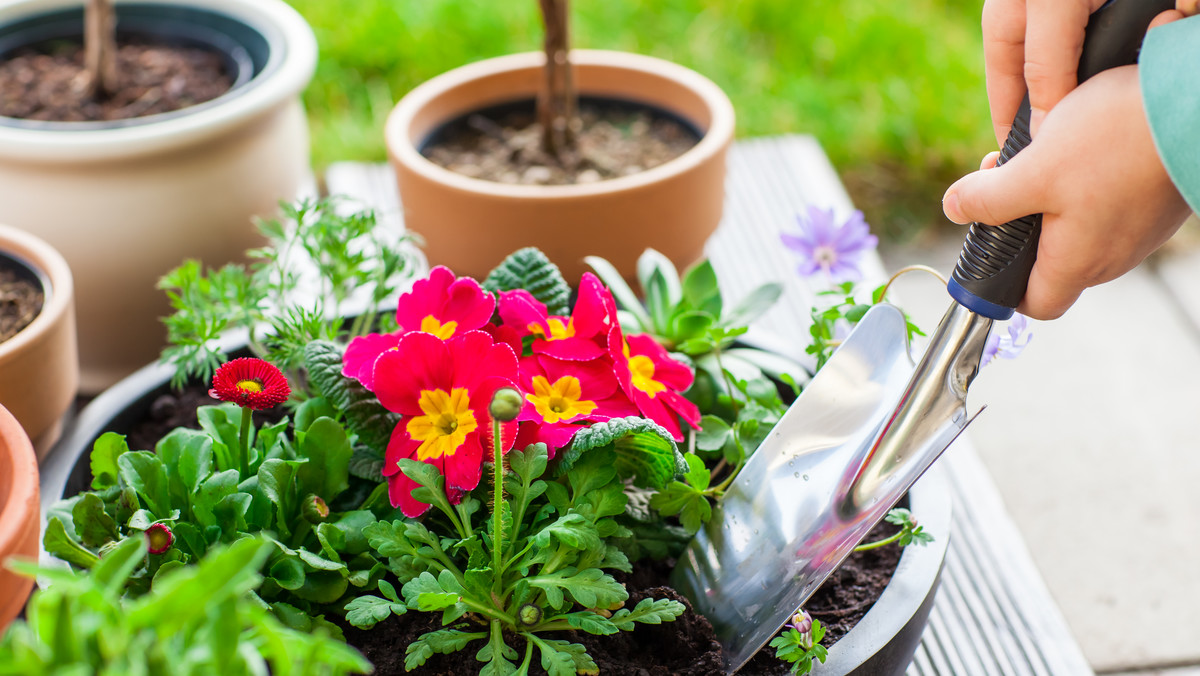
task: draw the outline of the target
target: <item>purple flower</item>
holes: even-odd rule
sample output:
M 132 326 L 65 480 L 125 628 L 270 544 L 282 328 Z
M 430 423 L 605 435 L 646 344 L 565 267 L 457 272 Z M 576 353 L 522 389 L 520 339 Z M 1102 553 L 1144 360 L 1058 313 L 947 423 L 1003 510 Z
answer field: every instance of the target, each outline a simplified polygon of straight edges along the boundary
M 811 649 L 813 645 L 812 635 L 813 621 L 808 612 L 802 609 L 798 609 L 785 624 L 785 629 L 793 629 L 800 634 L 801 647 L 806 649 Z
M 1019 356 L 1032 339 L 1032 333 L 1029 327 L 1028 319 L 1020 313 L 1015 313 L 1007 325 L 1006 332 L 994 327 L 986 342 L 980 366 L 985 366 L 996 358 L 1013 359 Z
M 859 266 L 862 253 L 874 248 L 878 241 L 870 232 L 861 212 L 855 210 L 841 225 L 837 224 L 833 210 L 809 206 L 806 214 L 796 216 L 801 231 L 798 235 L 785 232 L 780 235 L 783 243 L 802 258 L 797 270 L 801 276 L 809 277 L 823 270 L 831 282 L 856 281 L 862 276 Z

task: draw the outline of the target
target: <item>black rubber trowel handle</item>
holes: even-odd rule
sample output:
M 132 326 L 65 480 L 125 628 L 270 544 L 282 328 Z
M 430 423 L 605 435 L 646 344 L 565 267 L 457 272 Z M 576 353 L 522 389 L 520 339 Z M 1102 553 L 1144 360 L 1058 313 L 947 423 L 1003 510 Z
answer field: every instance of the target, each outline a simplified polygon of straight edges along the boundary
M 1036 258 L 1042 215 L 1035 213 L 996 227 L 972 223 L 948 287 L 953 298 L 973 312 L 997 320 L 1009 319 L 1025 293 L 1031 269 Z M 1161 12 L 1174 8 L 1175 0 L 1110 0 L 1089 18 L 1078 71 L 1079 83 L 1106 69 L 1136 63 L 1143 38 L 1152 19 Z M 1001 151 L 997 166 L 1006 162 L 1031 142 L 1029 130 L 1030 106 L 1027 94 L 1015 118 L 1009 135 Z

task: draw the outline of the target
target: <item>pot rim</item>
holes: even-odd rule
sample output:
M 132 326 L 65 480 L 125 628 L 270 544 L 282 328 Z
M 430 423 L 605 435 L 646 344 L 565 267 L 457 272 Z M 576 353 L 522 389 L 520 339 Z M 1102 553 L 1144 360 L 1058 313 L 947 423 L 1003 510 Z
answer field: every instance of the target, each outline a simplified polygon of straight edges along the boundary
M 72 273 L 63 256 L 50 244 L 28 232 L 11 226 L 0 224 L 0 251 L 4 251 L 35 272 L 43 282 L 44 300 L 42 309 L 30 324 L 6 341 L 0 342 L 0 363 L 25 350 L 29 345 L 42 339 L 61 319 L 71 308 L 74 293 Z
M 0 452 L 7 452 L 12 456 L 13 470 L 11 477 L 0 477 L 8 487 L 7 496 L 0 500 L 0 545 L 7 543 L 19 544 L 28 531 L 30 522 L 38 523 L 39 507 L 39 477 L 38 464 L 32 443 L 20 424 L 4 406 L 0 404 Z
M 608 194 L 637 188 L 688 172 L 723 151 L 733 139 L 735 120 L 734 108 L 727 95 L 707 77 L 673 62 L 634 53 L 608 50 L 571 50 L 570 55 L 573 66 L 624 70 L 675 81 L 689 89 L 705 103 L 711 117 L 711 122 L 698 143 L 680 156 L 651 169 L 627 176 L 585 184 L 555 185 L 511 185 L 466 176 L 441 167 L 424 157 L 410 139 L 410 130 L 416 115 L 433 101 L 452 90 L 468 86 L 471 82 L 518 71 L 542 68 L 545 62 L 544 52 L 527 52 L 502 56 L 465 65 L 437 76 L 419 85 L 403 97 L 389 115 L 385 125 L 385 142 L 391 159 L 428 179 L 467 192 L 515 198 L 564 199 Z
M 301 92 L 311 79 L 317 61 L 317 44 L 312 29 L 298 12 L 281 0 L 136 0 L 141 4 L 187 7 L 227 15 L 261 34 L 269 44 L 271 51 L 263 70 L 245 85 L 225 94 L 191 113 L 160 119 L 148 115 L 145 123 L 105 129 L 43 130 L 0 125 L 0 156 L 45 162 L 62 161 L 67 162 L 126 157 L 143 153 L 163 150 L 201 141 L 269 111 Z M 36 15 L 80 6 L 78 0 L 16 0 L 0 8 L 0 22 L 8 22 Z

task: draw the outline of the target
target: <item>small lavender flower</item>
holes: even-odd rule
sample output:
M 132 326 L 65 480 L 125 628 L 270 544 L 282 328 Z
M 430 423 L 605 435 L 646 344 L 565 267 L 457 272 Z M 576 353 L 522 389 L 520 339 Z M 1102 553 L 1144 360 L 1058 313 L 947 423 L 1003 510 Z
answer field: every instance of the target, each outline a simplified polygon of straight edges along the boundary
M 861 211 L 854 211 L 842 224 L 837 224 L 833 210 L 809 206 L 806 213 L 797 216 L 800 231 L 799 235 L 785 232 L 781 234 L 782 243 L 800 256 L 801 261 L 797 269 L 800 276 L 809 277 L 823 271 L 832 282 L 861 280 L 860 259 L 862 254 L 874 248 L 878 242 L 877 237 L 871 234 Z
M 1014 313 L 1005 330 L 1001 331 L 998 327 L 993 328 L 986 342 L 980 366 L 985 366 L 996 358 L 1013 359 L 1019 356 L 1032 339 L 1032 333 L 1029 327 L 1028 319 L 1020 313 Z

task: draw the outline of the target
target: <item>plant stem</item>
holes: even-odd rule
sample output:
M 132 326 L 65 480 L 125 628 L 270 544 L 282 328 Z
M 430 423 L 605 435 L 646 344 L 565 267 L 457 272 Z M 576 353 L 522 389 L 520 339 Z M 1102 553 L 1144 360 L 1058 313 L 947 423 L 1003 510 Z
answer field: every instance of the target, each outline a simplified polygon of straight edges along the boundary
M 116 19 L 112 0 L 89 0 L 85 7 L 85 70 L 87 74 L 86 95 L 91 99 L 103 98 L 115 92 L 117 87 L 117 49 L 115 25 Z
M 887 538 L 855 547 L 854 552 L 868 551 L 869 550 L 879 548 L 891 544 L 900 540 L 904 532 L 902 529 L 901 531 Z
M 534 644 L 532 640 L 527 640 L 525 657 L 518 670 L 517 674 L 527 674 L 532 660 Z
M 249 477 L 249 442 L 251 430 L 252 416 L 252 409 L 244 405 L 241 409 L 240 441 L 239 448 L 239 469 L 242 481 Z
M 567 166 L 568 154 L 573 154 L 574 138 L 574 121 L 577 104 L 569 58 L 568 0 L 539 0 L 545 29 L 544 50 L 546 58 L 544 80 L 537 98 L 537 108 L 538 120 L 542 127 L 542 149 L 557 160 L 561 166 Z
M 501 589 L 501 568 L 503 541 L 502 524 L 503 477 L 502 432 L 500 421 L 493 418 L 492 422 L 493 432 L 493 540 L 493 591 L 498 594 Z

